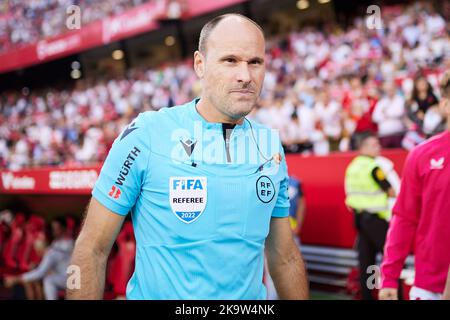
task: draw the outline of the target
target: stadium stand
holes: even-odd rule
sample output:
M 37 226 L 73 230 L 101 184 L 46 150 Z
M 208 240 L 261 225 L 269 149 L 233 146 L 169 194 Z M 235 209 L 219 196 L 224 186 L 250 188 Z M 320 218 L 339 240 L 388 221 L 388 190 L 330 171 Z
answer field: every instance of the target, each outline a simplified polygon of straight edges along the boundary
M 29 1 L 25 2 L 18 0 L 12 0 L 8 1 L 2 1 L 0 8 L 0 51 L 6 51 L 13 50 L 30 43 L 66 32 L 65 19 L 66 9 L 71 5 L 75 4 L 79 6 L 83 13 L 82 18 L 82 23 L 85 24 L 111 16 L 116 15 L 138 5 L 142 4 L 144 0 L 126 0 L 100 1 L 85 0 L 79 1 L 65 0 Z

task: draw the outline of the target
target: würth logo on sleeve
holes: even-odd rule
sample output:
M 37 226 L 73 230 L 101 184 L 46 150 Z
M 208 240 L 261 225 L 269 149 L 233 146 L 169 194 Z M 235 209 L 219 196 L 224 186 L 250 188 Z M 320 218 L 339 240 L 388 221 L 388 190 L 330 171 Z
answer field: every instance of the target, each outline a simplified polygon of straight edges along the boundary
M 430 170 L 440 170 L 444 168 L 444 165 L 445 159 L 446 158 L 442 157 L 441 158 L 437 160 L 433 158 L 430 161 Z
M 122 186 L 124 183 L 128 174 L 130 173 L 131 168 L 135 162 L 141 151 L 138 147 L 134 147 L 129 153 L 127 157 L 122 166 L 118 176 L 115 182 L 116 185 L 118 185 Z

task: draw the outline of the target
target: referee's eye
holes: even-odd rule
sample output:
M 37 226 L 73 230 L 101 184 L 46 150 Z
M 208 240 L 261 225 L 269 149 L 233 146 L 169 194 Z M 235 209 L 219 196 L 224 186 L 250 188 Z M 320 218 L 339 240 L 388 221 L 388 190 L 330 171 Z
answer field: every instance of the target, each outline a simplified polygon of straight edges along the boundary
M 264 62 L 260 59 L 253 59 L 249 61 L 249 64 L 252 65 L 262 65 L 263 63 Z
M 237 62 L 237 59 L 230 57 L 224 59 L 225 62 L 233 64 Z

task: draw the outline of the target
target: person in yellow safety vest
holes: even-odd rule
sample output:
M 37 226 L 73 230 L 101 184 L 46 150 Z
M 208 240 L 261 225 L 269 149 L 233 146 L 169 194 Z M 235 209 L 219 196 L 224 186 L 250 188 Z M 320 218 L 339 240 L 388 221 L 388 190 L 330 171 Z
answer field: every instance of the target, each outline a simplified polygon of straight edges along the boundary
M 378 252 L 382 253 L 388 228 L 388 224 L 391 214 L 389 207 L 389 197 L 394 197 L 395 193 L 385 174 L 380 168 L 375 159 L 380 154 L 381 148 L 378 138 L 374 135 L 369 133 L 360 138 L 358 142 L 359 155 L 352 160 L 346 170 L 345 177 L 345 187 L 346 197 L 345 202 L 354 214 L 355 227 L 358 233 L 358 238 L 357 245 L 360 275 L 360 281 L 362 297 L 365 300 L 372 300 L 371 287 L 372 282 L 369 278 L 373 273 L 369 267 L 376 264 L 376 256 Z

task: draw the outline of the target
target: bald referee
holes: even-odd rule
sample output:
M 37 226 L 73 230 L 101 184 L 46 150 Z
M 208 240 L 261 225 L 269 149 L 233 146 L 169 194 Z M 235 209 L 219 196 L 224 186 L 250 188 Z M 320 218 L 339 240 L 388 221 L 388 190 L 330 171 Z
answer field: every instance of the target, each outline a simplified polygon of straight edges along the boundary
M 266 250 L 270 272 L 281 299 L 307 299 L 309 294 L 303 259 L 293 240 L 288 219 L 289 210 L 287 166 L 279 139 L 275 132 L 247 119 L 260 94 L 265 72 L 265 41 L 262 29 L 252 20 L 237 14 L 229 14 L 214 18 L 204 26 L 200 34 L 199 47 L 194 56 L 194 68 L 203 85 L 201 97 L 186 104 L 157 112 L 143 112 L 117 137 L 105 162 L 95 186 L 82 230 L 77 240 L 71 264 L 79 267 L 81 272 L 81 288 L 66 291 L 69 299 L 101 299 L 103 295 L 107 258 L 126 215 L 131 212 L 137 246 L 134 272 L 127 286 L 127 299 L 266 299 L 266 290 L 263 284 L 264 249 Z

